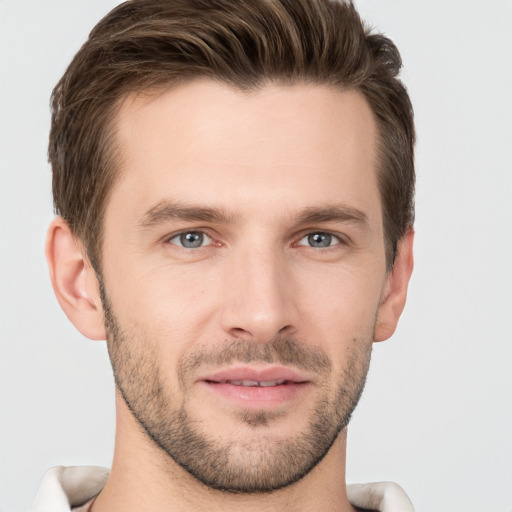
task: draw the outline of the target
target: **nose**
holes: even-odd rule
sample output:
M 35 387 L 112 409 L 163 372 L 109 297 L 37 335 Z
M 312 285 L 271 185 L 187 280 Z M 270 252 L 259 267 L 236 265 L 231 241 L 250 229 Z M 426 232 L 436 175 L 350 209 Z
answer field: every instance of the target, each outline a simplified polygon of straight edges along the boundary
M 284 255 L 276 251 L 268 250 L 247 251 L 236 256 L 232 260 L 224 280 L 224 300 L 222 314 L 222 327 L 229 337 L 244 338 L 260 343 L 267 343 L 278 335 L 293 334 L 297 331 L 299 317 L 296 305 L 296 298 L 293 275 Z

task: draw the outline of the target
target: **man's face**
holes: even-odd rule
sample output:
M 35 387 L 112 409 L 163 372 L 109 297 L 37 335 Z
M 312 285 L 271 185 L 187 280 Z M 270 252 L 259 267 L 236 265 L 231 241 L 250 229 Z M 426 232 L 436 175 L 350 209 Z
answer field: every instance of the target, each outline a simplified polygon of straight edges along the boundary
M 377 314 L 387 279 L 381 209 L 376 173 L 376 129 L 371 111 L 361 95 L 312 85 L 267 86 L 256 92 L 243 93 L 224 85 L 203 81 L 178 87 L 159 95 L 129 97 L 120 109 L 116 135 L 123 161 L 105 213 L 102 271 L 109 347 L 117 383 L 128 407 L 151 438 L 185 469 L 209 486 L 239 492 L 269 491 L 289 484 L 304 476 L 324 457 L 347 422 L 360 394 L 367 371 Z

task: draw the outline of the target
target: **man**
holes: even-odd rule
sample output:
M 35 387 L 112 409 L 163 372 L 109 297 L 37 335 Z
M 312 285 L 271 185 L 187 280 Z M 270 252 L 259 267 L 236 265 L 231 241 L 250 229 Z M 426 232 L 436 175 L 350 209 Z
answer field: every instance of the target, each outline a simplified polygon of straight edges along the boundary
M 412 265 L 414 163 L 414 131 L 410 101 L 398 77 L 400 57 L 390 40 L 365 30 L 352 4 L 326 0 L 174 0 L 136 0 L 120 5 L 98 23 L 54 90 L 49 155 L 53 171 L 53 196 L 58 217 L 50 225 L 46 249 L 52 283 L 59 302 L 72 323 L 90 339 L 106 339 L 116 382 L 116 442 L 111 474 L 99 468 L 53 468 L 44 480 L 32 510 L 131 511 L 261 510 L 412 511 L 407 495 L 394 484 L 345 485 L 346 428 L 364 386 L 373 342 L 391 337 L 404 306 Z

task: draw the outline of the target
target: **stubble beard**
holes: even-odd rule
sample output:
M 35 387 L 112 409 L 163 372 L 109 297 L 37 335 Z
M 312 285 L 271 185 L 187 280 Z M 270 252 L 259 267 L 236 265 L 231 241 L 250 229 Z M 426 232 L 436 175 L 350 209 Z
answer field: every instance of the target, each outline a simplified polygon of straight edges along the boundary
M 143 337 L 123 330 L 112 311 L 107 295 L 102 288 L 102 294 L 108 348 L 117 387 L 129 409 L 147 436 L 175 462 L 203 484 L 211 488 L 232 493 L 269 493 L 297 482 L 310 472 L 326 455 L 342 430 L 346 428 L 363 390 L 369 366 L 372 345 L 369 332 L 365 337 L 352 340 L 351 349 L 343 371 L 336 380 L 336 386 L 328 385 L 332 370 L 328 356 L 318 347 L 307 346 L 293 338 L 277 338 L 266 344 L 256 344 L 247 340 L 228 342 L 221 348 L 202 350 L 181 359 L 178 371 L 183 400 L 181 404 L 171 403 L 171 393 L 163 386 L 157 356 L 152 349 L 152 345 Z M 280 414 L 270 411 L 240 411 L 237 419 L 255 432 L 246 439 L 226 440 L 215 439 L 207 425 L 191 415 L 186 390 L 187 377 L 204 363 L 255 363 L 265 362 L 291 365 L 311 371 L 319 377 L 322 398 L 313 406 L 306 428 L 296 436 L 277 439 L 268 433 L 268 427 Z

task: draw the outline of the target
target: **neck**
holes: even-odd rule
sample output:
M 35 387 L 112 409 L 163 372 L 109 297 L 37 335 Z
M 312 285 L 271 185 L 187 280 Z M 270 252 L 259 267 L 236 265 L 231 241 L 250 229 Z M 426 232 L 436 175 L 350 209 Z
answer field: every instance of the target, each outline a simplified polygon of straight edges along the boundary
M 345 512 L 354 511 L 347 499 L 345 480 L 346 432 L 341 433 L 323 460 L 303 478 L 294 484 L 271 493 L 249 494 L 235 494 L 211 489 L 200 482 L 177 464 L 150 439 L 137 423 L 121 399 L 117 396 L 117 424 L 115 449 L 111 473 L 106 486 L 94 502 L 92 512 L 133 512 L 143 510 L 155 512 L 193 512 L 207 510 L 211 512 L 257 512 L 307 512 L 328 510 L 334 512 Z

